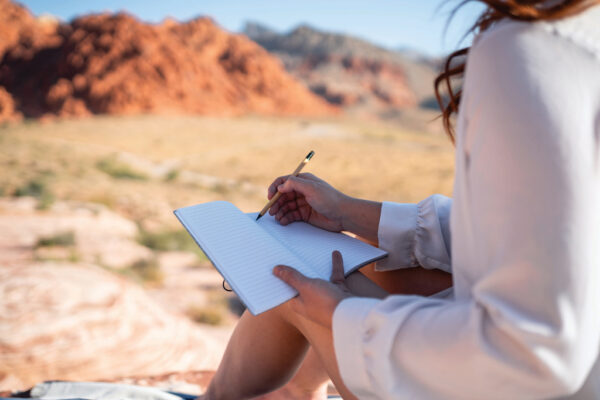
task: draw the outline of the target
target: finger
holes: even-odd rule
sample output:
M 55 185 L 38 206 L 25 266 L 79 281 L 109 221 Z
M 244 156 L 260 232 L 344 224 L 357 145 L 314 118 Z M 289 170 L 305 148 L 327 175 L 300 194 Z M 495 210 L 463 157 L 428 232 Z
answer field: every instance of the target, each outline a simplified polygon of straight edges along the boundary
M 269 210 L 269 214 L 271 215 L 275 215 L 279 210 L 283 204 L 284 204 L 285 200 L 281 198 L 282 196 L 273 204 Z
M 279 220 L 285 215 L 286 215 L 289 209 L 288 203 L 287 202 L 284 206 L 279 209 L 277 213 L 275 218 L 278 220 Z
M 315 181 L 320 180 L 313 174 L 308 172 L 305 172 L 298 174 L 298 177 L 302 178 L 306 180 L 310 180 Z
M 342 256 L 340 252 L 336 250 L 332 254 L 332 265 L 331 282 L 336 283 L 342 283 L 345 281 L 343 264 L 343 260 Z
M 277 187 L 278 192 L 287 193 L 295 191 L 305 196 L 307 192 L 311 190 L 312 186 L 312 182 L 298 177 L 290 176 L 285 182 Z
M 288 212 L 288 213 L 279 217 L 278 222 L 282 225 L 287 225 L 293 222 L 301 220 L 301 218 L 296 218 L 296 215 L 292 212 Z
M 297 210 L 299 207 L 297 200 L 298 200 L 297 198 L 293 200 L 286 203 L 284 207 L 289 211 Z
M 293 221 L 293 220 L 286 215 L 287 216 L 282 216 L 278 218 L 278 222 L 282 225 L 285 226 L 295 221 Z
M 274 275 L 295 289 L 299 292 L 309 279 L 296 270 L 290 267 L 282 265 L 277 265 L 273 270 Z
M 301 220 L 303 215 L 309 216 L 311 212 L 306 212 L 309 211 L 300 208 L 307 205 L 306 201 L 302 198 L 298 198 L 292 201 L 289 201 L 281 205 L 273 206 L 269 212 L 271 215 L 275 215 L 275 218 L 278 220 L 286 214 L 291 213 L 295 216 L 294 221 Z M 299 213 L 294 213 L 297 211 Z
M 291 193 L 286 193 L 281 195 L 279 199 L 273 205 L 269 210 L 270 215 L 275 215 L 280 209 L 280 208 L 288 202 L 293 200 L 296 196 L 295 192 L 289 192 Z
M 269 200 L 272 198 L 277 191 L 277 187 L 285 182 L 289 176 L 290 175 L 284 175 L 286 176 L 281 176 L 275 179 L 271 185 L 269 186 L 267 195 Z
M 296 197 L 295 201 L 298 209 L 304 206 L 310 206 L 306 200 L 306 198 L 302 196 L 298 197 Z

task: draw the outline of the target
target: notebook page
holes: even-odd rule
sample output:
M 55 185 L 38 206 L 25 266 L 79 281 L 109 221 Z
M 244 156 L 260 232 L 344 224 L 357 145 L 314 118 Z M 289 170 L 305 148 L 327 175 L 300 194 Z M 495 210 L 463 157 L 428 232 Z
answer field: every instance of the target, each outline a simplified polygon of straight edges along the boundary
M 272 274 L 273 267 L 278 264 L 293 265 L 307 275 L 311 273 L 297 257 L 262 229 L 232 204 L 224 201 L 218 201 L 177 209 L 175 214 L 244 303 L 254 315 L 274 307 L 295 296 L 297 292 Z
M 337 249 L 342 255 L 344 263 L 344 268 L 346 275 L 358 268 L 369 263 L 386 256 L 386 252 L 342 233 L 330 232 L 303 222 L 295 222 L 286 226 L 280 225 L 273 216 L 266 214 L 257 223 L 318 273 L 321 279 L 329 280 L 331 273 L 331 253 Z M 257 213 L 246 214 L 252 219 L 256 218 Z

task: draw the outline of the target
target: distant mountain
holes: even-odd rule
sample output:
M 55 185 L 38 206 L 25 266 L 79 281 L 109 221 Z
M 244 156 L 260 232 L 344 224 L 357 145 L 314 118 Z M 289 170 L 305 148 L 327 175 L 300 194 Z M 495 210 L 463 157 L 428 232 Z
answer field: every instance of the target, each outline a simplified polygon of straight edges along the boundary
M 220 28 L 209 18 L 199 18 L 184 23 L 168 20 L 158 25 L 145 23 L 128 14 L 99 14 L 80 17 L 68 23 L 48 22 L 32 16 L 26 8 L 9 0 L 0 0 L 0 121 L 17 119 L 21 117 L 64 116 L 81 116 L 100 113 L 119 114 L 152 113 L 197 113 L 215 115 L 234 115 L 248 113 L 287 115 L 330 115 L 338 109 L 317 96 L 284 70 L 277 59 L 245 36 L 232 34 Z
M 339 105 L 352 112 L 381 115 L 388 115 L 396 110 L 415 107 L 433 97 L 433 81 L 437 75 L 439 61 L 413 51 L 399 51 L 387 49 L 358 38 L 341 34 L 324 32 L 306 25 L 302 25 L 286 33 L 281 33 L 257 23 L 247 23 L 243 31 L 246 35 L 272 53 L 278 56 L 288 71 L 301 80 L 314 92 L 333 104 Z

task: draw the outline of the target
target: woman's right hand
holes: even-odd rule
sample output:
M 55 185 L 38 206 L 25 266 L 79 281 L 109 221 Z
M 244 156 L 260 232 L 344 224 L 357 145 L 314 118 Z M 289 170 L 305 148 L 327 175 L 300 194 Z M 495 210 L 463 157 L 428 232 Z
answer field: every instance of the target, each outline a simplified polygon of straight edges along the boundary
M 289 176 L 282 176 L 275 179 L 268 189 L 268 196 L 269 200 L 279 191 L 282 195 L 269 211 L 283 226 L 295 221 L 303 221 L 327 230 L 338 232 L 343 229 L 343 203 L 349 200 L 349 197 L 334 188 L 326 182 L 309 173 L 301 173 L 297 177 Z

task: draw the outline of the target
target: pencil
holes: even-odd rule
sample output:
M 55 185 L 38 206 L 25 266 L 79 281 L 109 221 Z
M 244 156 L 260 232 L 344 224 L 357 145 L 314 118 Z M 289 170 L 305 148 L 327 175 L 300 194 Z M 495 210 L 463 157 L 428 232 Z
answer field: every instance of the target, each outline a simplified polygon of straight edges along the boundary
M 281 194 L 280 192 L 276 192 L 276 193 L 267 204 L 266 204 L 257 217 L 256 220 L 257 221 L 267 212 L 276 201 L 280 198 Z M 314 151 L 310 151 L 305 158 L 292 173 L 291 176 L 297 176 L 303 168 L 310 160 L 314 156 Z

